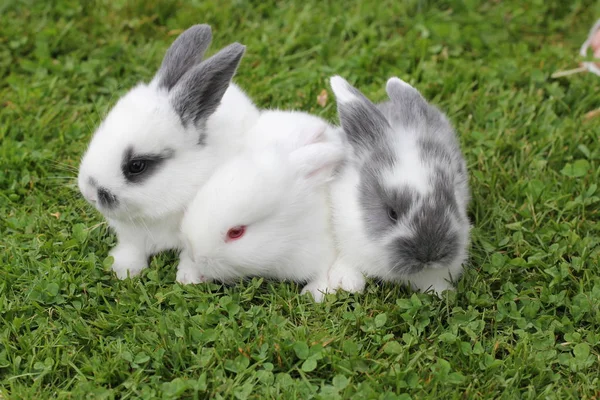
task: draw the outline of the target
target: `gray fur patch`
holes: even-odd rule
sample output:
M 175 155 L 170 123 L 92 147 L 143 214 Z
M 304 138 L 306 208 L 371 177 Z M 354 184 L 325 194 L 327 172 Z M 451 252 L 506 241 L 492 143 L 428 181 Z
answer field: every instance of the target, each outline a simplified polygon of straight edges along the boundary
M 171 90 L 188 70 L 201 62 L 205 52 L 211 43 L 212 35 L 210 26 L 203 24 L 201 25 L 194 25 L 179 35 L 167 51 L 157 74 L 159 87 Z
M 389 108 L 390 113 L 387 116 L 390 121 L 408 126 L 418 125 L 426 120 L 429 112 L 429 105 L 418 90 L 407 84 L 392 83 L 387 85 L 387 92 L 393 106 Z
M 358 90 L 348 84 L 348 88 L 359 100 L 345 103 L 338 102 L 338 112 L 341 124 L 345 132 L 350 143 L 356 151 L 363 151 L 372 149 L 375 144 L 384 140 L 386 132 L 390 127 L 385 117 L 372 102 L 368 99 Z
M 200 124 L 202 125 L 198 127 L 200 131 L 200 132 L 197 143 L 200 146 L 206 146 L 207 135 L 204 124 Z
M 465 170 L 465 166 L 463 162 L 459 162 L 458 165 L 457 170 L 459 175 L 464 175 L 466 171 Z
M 434 188 L 432 196 L 430 196 L 431 201 L 439 208 L 442 208 L 450 212 L 455 214 L 458 219 L 459 217 L 458 206 L 454 192 L 454 183 L 452 179 L 452 175 L 439 167 L 436 167 L 430 183 Z
M 197 126 L 201 121 L 205 121 L 217 108 L 234 75 L 245 50 L 245 46 L 238 43 L 233 43 L 220 51 L 215 55 L 189 70 L 181 79 L 173 90 L 173 94 L 171 98 L 171 103 L 185 125 L 192 123 Z M 198 142 L 203 142 L 201 137 Z
M 422 161 L 426 162 L 432 162 L 441 163 L 444 165 L 452 165 L 452 158 L 449 151 L 448 146 L 437 140 L 430 138 L 423 138 L 419 139 L 417 143 L 420 149 L 421 157 Z

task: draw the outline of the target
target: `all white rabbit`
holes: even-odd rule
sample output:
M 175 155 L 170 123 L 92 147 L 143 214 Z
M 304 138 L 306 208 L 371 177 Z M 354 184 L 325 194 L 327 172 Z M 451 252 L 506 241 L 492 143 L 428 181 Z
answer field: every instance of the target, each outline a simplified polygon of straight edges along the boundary
M 470 227 L 466 210 L 470 198 L 466 165 L 453 129 L 445 116 L 436 108 L 428 103 L 416 89 L 397 78 L 390 78 L 386 87 L 390 101 L 376 106 L 341 77 L 331 77 L 331 85 L 336 97 L 341 124 L 348 138 L 350 156 L 340 175 L 332 184 L 335 234 L 340 254 L 329 275 L 331 286 L 354 292 L 362 290 L 365 283 L 363 275 L 390 281 L 408 283 L 415 289 L 426 291 L 430 289 L 437 294 L 452 287 L 451 281 L 460 277 L 467 255 Z
M 235 85 L 230 82 L 246 48 L 238 43 L 231 44 L 203 62 L 203 56 L 211 41 L 211 28 L 206 25 L 195 25 L 181 34 L 169 48 L 156 75 L 149 84 L 140 83 L 121 98 L 111 110 L 95 133 L 81 162 L 78 179 L 79 188 L 84 197 L 100 211 L 117 234 L 118 243 L 110 253 L 114 258 L 113 269 L 119 278 L 136 275 L 147 266 L 149 256 L 164 250 L 181 248 L 179 227 L 184 210 L 198 190 L 219 165 L 239 152 L 245 140 L 243 136 L 257 120 L 259 112 L 250 99 Z
M 330 203 L 328 197 L 328 183 L 345 156 L 340 130 L 334 128 L 319 118 L 301 112 L 265 111 L 254 128 L 248 134 L 249 140 L 247 150 L 217 170 L 200 190 L 186 212 L 182 224 L 182 231 L 187 245 L 185 251 L 194 262 L 188 270 L 187 280 L 194 283 L 212 280 L 228 281 L 248 276 L 259 276 L 307 283 L 302 292 L 311 292 L 316 301 L 320 301 L 328 288 L 327 273 L 336 256 L 331 227 Z

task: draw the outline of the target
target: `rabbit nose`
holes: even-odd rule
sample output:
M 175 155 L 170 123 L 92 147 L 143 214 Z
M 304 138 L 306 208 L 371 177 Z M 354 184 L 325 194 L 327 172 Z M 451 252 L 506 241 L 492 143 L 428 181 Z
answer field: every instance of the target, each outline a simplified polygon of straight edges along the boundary
M 107 189 L 100 186 L 97 190 L 97 194 L 99 203 L 103 206 L 107 208 L 113 208 L 117 206 L 118 202 L 118 200 L 116 196 Z
M 412 257 L 419 262 L 425 264 L 440 261 L 452 255 L 453 250 L 456 246 L 457 236 L 452 234 L 446 234 L 432 239 L 435 239 L 429 242 L 421 240 L 420 242 L 418 239 L 416 244 L 413 248 L 411 252 Z
M 458 246 L 458 235 L 453 232 L 446 232 L 435 235 L 430 232 L 423 231 L 411 236 L 398 238 L 390 243 L 390 247 L 393 263 L 392 269 L 401 271 L 408 274 L 416 273 L 425 268 L 434 267 L 440 262 L 445 263 L 450 261 L 456 254 L 456 250 Z

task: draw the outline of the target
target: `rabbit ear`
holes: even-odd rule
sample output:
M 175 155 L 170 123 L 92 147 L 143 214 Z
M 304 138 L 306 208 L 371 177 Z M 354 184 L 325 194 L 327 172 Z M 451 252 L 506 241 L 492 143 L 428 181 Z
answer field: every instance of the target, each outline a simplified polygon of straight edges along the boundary
M 184 74 L 194 66 L 201 62 L 204 54 L 211 42 L 212 38 L 212 33 L 209 25 L 204 24 L 200 25 L 194 25 L 179 35 L 167 51 L 160 67 L 153 81 L 160 88 L 164 88 L 170 90 L 174 87 Z
M 330 79 L 331 86 L 335 95 L 338 106 L 338 112 L 341 124 L 352 146 L 361 150 L 369 149 L 382 140 L 389 125 L 385 117 L 373 103 L 368 99 L 358 90 L 352 86 L 340 76 L 335 76 Z
M 238 43 L 233 43 L 223 49 L 213 56 L 190 69 L 180 80 L 173 89 L 170 96 L 171 103 L 184 124 L 192 123 L 197 124 L 207 119 L 217 108 L 235 73 L 239 63 L 245 51 L 245 46 Z
M 392 110 L 396 111 L 391 113 L 390 118 L 395 122 L 401 123 L 405 125 L 425 120 L 427 112 L 428 106 L 427 102 L 417 89 L 397 77 L 392 77 L 387 81 L 386 88 L 387 93 L 390 99 L 395 106 Z
M 318 185 L 326 182 L 331 179 L 333 170 L 343 161 L 345 155 L 342 147 L 336 144 L 324 142 L 317 142 L 300 148 L 294 151 L 290 155 L 290 162 L 300 176 L 313 183 Z

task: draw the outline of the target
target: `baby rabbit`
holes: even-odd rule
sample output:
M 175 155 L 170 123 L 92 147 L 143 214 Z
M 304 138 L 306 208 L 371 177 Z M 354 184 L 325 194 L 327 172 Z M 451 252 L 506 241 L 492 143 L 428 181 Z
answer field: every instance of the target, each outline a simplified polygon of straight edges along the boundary
M 248 149 L 217 170 L 200 190 L 189 206 L 183 220 L 181 229 L 187 245 L 184 251 L 193 262 L 186 270 L 186 281 L 195 283 L 213 280 L 228 281 L 250 276 L 260 276 L 308 283 L 302 293 L 311 292 L 316 301 L 320 301 L 327 290 L 327 272 L 337 256 L 330 227 L 330 208 L 327 182 L 331 180 L 335 169 L 343 161 L 345 154 L 340 130 L 333 128 L 319 118 L 300 112 L 264 111 L 254 128 L 248 133 Z
M 117 234 L 118 244 L 110 253 L 114 258 L 113 269 L 120 279 L 139 274 L 148 264 L 148 256 L 164 250 L 181 248 L 179 227 L 184 210 L 201 186 L 215 169 L 227 159 L 238 153 L 244 142 L 243 134 L 256 122 L 259 112 L 250 99 L 236 86 L 230 82 L 246 48 L 238 43 L 231 44 L 206 60 L 202 58 L 211 41 L 211 28 L 206 25 L 196 25 L 183 32 L 169 48 L 156 75 L 149 84 L 140 83 L 121 98 L 108 114 L 95 133 L 81 162 L 78 179 L 79 188 L 85 199 L 100 211 Z
M 388 79 L 386 90 L 390 101 L 376 106 L 340 76 L 331 77 L 331 86 L 336 97 L 341 124 L 347 136 L 350 155 L 340 174 L 331 187 L 335 235 L 340 254 L 329 274 L 330 286 L 354 292 L 363 290 L 365 282 L 362 274 L 384 280 L 408 283 L 415 289 L 425 291 L 430 289 L 437 294 L 452 287 L 450 281 L 459 278 L 466 259 L 470 228 L 466 210 L 470 198 L 466 165 L 453 129 L 445 116 L 435 107 L 429 104 L 415 88 L 397 78 Z

